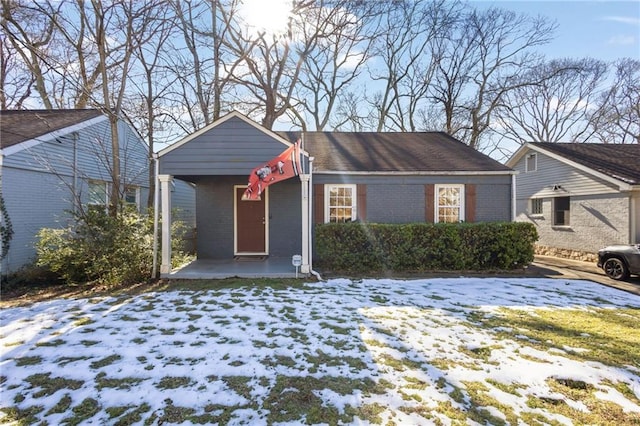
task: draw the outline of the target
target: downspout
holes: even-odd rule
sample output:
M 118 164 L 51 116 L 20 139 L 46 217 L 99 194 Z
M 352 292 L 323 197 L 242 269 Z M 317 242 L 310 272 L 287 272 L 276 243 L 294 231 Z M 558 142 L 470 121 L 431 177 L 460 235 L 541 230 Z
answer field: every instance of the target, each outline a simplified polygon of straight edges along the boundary
M 72 133 L 73 147 L 73 180 L 72 184 L 73 200 L 73 212 L 75 216 L 78 213 L 80 201 L 78 191 L 78 153 L 77 146 L 79 135 L 80 134 L 76 131 Z
M 640 212 L 638 212 L 640 197 L 639 193 L 631 192 L 630 195 L 629 217 L 630 223 L 629 230 L 630 228 L 629 244 L 636 244 L 640 243 L 640 239 L 638 239 L 639 232 L 638 228 L 640 219 Z
M 313 212 L 313 200 L 314 196 L 313 191 L 312 177 L 313 171 L 313 165 L 314 157 L 309 157 L 309 168 L 308 172 L 309 176 L 308 185 L 309 185 L 308 192 L 309 214 L 308 239 L 307 239 L 309 246 L 308 250 L 309 256 L 309 272 L 316 277 L 319 281 L 323 281 L 320 275 L 317 271 L 313 270 L 312 264 L 313 252 L 313 222 L 311 219 Z
M 516 173 L 511 174 L 511 220 L 513 223 L 516 219 Z
M 5 257 L 3 251 L 3 245 L 0 237 L 0 281 L 5 274 L 3 271 L 5 270 L 4 266 L 5 262 Z M 4 154 L 0 148 L 0 195 L 4 194 L 3 193 L 2 180 L 3 170 L 3 166 Z M 4 215 L 0 212 L 0 225 L 4 225 L 4 219 L 5 221 Z
M 153 234 L 153 252 L 152 275 L 151 279 L 155 279 L 157 276 L 157 269 L 158 247 L 158 233 L 159 211 L 159 181 L 158 177 L 159 169 L 159 159 L 157 153 L 153 153 L 154 175 L 154 211 Z

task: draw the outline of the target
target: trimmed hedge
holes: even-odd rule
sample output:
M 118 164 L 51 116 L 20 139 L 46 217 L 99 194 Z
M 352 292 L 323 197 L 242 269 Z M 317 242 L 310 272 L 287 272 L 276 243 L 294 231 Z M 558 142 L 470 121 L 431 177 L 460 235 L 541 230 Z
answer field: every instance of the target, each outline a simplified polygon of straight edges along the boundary
M 521 268 L 533 261 L 534 255 L 534 244 L 538 237 L 534 224 L 522 222 L 491 222 L 483 223 L 429 224 L 425 223 L 395 224 L 344 223 L 338 224 L 317 224 L 315 230 L 315 238 L 316 248 L 314 262 L 317 267 L 326 271 L 355 273 L 392 271 L 401 272 L 418 272 L 452 270 L 460 271 L 465 270 L 470 271 L 505 270 Z

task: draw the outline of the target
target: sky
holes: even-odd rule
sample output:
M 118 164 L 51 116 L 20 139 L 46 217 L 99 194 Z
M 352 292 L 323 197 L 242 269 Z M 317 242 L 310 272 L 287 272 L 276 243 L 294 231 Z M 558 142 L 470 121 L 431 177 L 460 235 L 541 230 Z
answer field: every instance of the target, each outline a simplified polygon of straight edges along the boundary
M 230 415 L 228 425 L 267 425 L 274 403 L 281 403 L 316 382 L 317 388 L 303 400 L 344 412 L 347 407 L 382 407 L 380 424 L 434 424 L 434 418 L 420 417 L 420 411 L 447 419 L 436 408 L 449 404 L 466 412 L 468 408 L 454 395 L 466 392 L 471 383 L 481 383 L 498 405 L 482 407 L 500 418 L 506 407 L 518 417 L 528 414 L 544 417 L 548 423 L 572 424 L 566 416 L 530 404 L 531 398 L 557 399 L 579 411 L 588 410 L 582 401 L 571 399 L 548 385 L 551 380 L 571 380 L 593 386 L 594 399 L 612 402 L 632 418 L 640 415 L 640 372 L 637 363 L 616 367 L 595 361 L 588 346 L 593 338 L 582 325 L 571 346 L 547 340 L 543 346 L 528 336 L 527 324 L 533 324 L 542 312 L 564 311 L 602 315 L 593 310 L 640 309 L 640 297 L 587 281 L 543 278 L 458 278 L 403 281 L 387 279 L 353 281 L 341 278 L 297 287 L 256 287 L 148 293 L 136 296 L 96 297 L 89 299 L 57 299 L 24 307 L 4 308 L 0 312 L 0 408 L 16 407 L 33 413 L 39 423 L 62 424 L 75 412 L 87 412 L 92 400 L 96 410 L 84 424 L 113 424 L 140 409 L 137 425 L 152 423 L 183 406 L 198 416 Z M 629 324 L 637 319 L 622 310 L 613 319 L 629 329 L 628 344 L 638 339 Z M 507 310 L 515 310 L 523 321 L 512 324 L 499 318 Z M 364 379 L 380 384 L 375 390 L 362 391 Z M 479 318 L 496 318 L 500 326 L 479 324 Z M 303 420 L 299 419 L 277 425 L 295 425 Z M 636 395 L 634 399 L 624 395 L 623 388 Z M 575 334 L 572 323 L 562 325 Z M 42 384 L 61 384 L 60 390 Z
M 625 57 L 640 59 L 640 0 L 618 1 L 582 1 L 578 0 L 572 1 L 497 1 L 489 2 L 472 0 L 471 3 L 480 6 L 486 6 L 493 5 L 507 9 L 532 15 L 543 15 L 557 21 L 558 27 L 554 41 L 543 48 L 543 53 L 551 57 L 590 57 L 610 61 Z

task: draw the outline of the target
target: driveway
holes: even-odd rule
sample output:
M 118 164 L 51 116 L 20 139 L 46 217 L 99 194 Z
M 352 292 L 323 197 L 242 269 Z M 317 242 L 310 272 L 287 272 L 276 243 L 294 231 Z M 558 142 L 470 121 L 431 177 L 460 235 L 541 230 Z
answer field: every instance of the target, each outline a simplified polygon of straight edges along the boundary
M 592 281 L 610 287 L 616 288 L 640 296 L 640 277 L 634 275 L 626 281 L 618 281 L 608 278 L 600 268 L 594 263 L 561 258 L 549 256 L 535 256 L 534 262 L 528 267 L 525 275 L 567 279 L 582 279 Z

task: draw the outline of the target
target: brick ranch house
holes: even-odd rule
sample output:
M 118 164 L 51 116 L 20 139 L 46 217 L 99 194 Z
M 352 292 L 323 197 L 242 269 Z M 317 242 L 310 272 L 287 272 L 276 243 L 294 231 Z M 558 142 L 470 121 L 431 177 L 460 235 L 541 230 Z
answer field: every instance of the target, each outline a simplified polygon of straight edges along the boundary
M 274 132 L 263 127 L 237 112 L 233 112 L 158 153 L 159 181 L 162 188 L 161 212 L 163 219 L 161 276 L 171 275 L 170 233 L 171 191 L 167 190 L 173 178 L 192 183 L 196 189 L 197 260 L 240 259 L 244 256 L 291 259 L 296 253 L 302 256 L 301 273 L 312 273 L 313 245 L 313 227 L 315 223 L 356 221 L 384 223 L 512 221 L 515 171 L 446 134 L 438 132 L 406 133 L 344 132 Z M 248 176 L 253 169 L 277 156 L 299 139 L 301 142 L 301 174 L 296 177 L 268 186 L 259 201 L 242 201 L 242 195 L 247 186 Z

